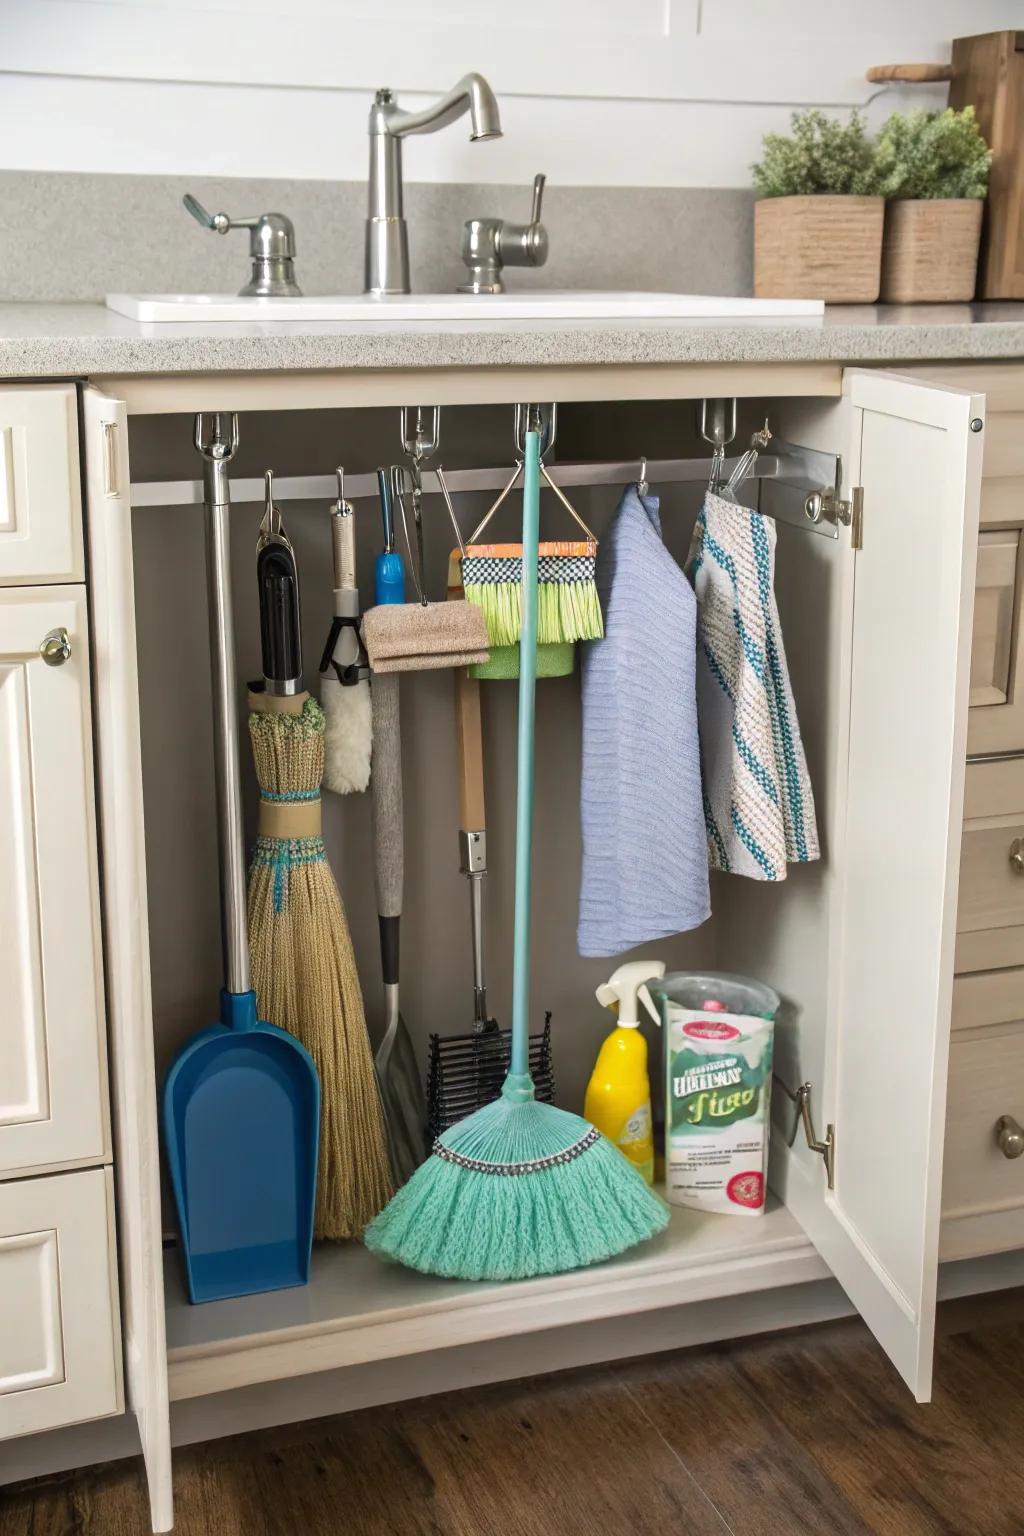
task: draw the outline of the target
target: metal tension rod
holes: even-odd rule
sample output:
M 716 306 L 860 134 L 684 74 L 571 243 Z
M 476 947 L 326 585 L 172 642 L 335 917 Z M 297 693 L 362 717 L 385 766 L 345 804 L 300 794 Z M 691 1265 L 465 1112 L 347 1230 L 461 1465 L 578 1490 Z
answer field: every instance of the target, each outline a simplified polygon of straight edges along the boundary
M 640 459 L 610 462 L 549 464 L 548 471 L 555 486 L 583 488 L 626 484 L 640 475 Z M 202 504 L 203 489 L 201 481 L 133 481 L 130 500 L 134 508 Z M 707 481 L 710 461 L 706 456 L 687 459 L 647 460 L 646 469 L 648 482 L 667 484 Z M 333 475 L 275 476 L 275 493 L 280 501 L 334 498 L 336 492 Z M 504 487 L 509 475 L 509 466 L 445 471 L 446 484 L 451 492 L 496 492 Z M 346 476 L 346 493 L 349 500 L 376 498 L 379 490 L 376 471 Z M 233 503 L 264 501 L 263 478 L 239 478 L 232 481 Z M 766 477 L 775 474 L 779 462 L 771 455 L 763 455 L 759 466 Z M 423 470 L 424 488 L 433 490 L 434 471 Z

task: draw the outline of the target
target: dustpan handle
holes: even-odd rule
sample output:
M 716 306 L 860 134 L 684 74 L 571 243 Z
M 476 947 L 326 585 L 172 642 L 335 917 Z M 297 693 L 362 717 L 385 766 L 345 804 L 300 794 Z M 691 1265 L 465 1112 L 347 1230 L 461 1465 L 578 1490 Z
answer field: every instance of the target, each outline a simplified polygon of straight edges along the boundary
M 511 1074 L 524 1076 L 529 1069 L 530 944 L 536 666 L 540 456 L 540 434 L 532 429 L 526 433 L 524 477 L 522 541 L 522 613 L 517 754 L 517 801 L 512 1005 Z
M 215 452 L 226 440 L 220 415 L 215 416 L 214 440 L 203 457 L 207 581 L 212 680 L 214 754 L 222 918 L 223 965 L 226 990 L 233 994 L 250 992 L 251 984 L 246 911 L 246 882 L 243 852 L 244 832 L 241 790 L 233 616 L 230 571 L 228 453 Z

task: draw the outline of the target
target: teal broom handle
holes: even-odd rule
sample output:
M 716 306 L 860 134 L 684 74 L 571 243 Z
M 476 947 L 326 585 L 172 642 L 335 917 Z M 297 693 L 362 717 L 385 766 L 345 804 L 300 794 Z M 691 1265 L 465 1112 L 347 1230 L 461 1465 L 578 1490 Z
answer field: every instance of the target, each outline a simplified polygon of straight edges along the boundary
M 528 430 L 525 439 L 522 545 L 522 612 L 517 759 L 517 801 L 512 1008 L 511 1074 L 527 1075 L 529 1038 L 532 841 L 534 786 L 535 690 L 536 669 L 540 462 L 540 433 Z

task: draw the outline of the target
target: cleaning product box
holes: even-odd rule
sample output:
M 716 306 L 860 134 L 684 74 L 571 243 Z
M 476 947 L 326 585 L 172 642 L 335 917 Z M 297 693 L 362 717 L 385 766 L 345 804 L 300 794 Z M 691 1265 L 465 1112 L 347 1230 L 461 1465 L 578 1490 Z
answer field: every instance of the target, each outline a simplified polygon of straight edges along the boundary
M 776 993 L 756 980 L 722 973 L 679 973 L 651 982 L 650 991 L 660 1006 L 666 1041 L 665 1157 L 667 1198 L 670 1203 L 710 1211 L 750 1216 L 764 1212 L 770 1115 L 773 1022 L 780 1003 Z

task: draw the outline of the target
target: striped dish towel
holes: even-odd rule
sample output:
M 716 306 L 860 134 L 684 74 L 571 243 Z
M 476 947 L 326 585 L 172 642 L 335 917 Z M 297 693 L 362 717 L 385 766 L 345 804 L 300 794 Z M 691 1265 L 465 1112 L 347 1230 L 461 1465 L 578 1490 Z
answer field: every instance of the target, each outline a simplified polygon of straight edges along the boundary
M 687 566 L 698 602 L 697 694 L 702 763 L 704 810 L 711 867 L 768 881 L 785 879 L 787 863 L 806 863 L 820 856 L 813 796 L 790 683 L 774 589 L 774 563 L 777 532 L 773 521 L 709 492 L 697 520 Z

